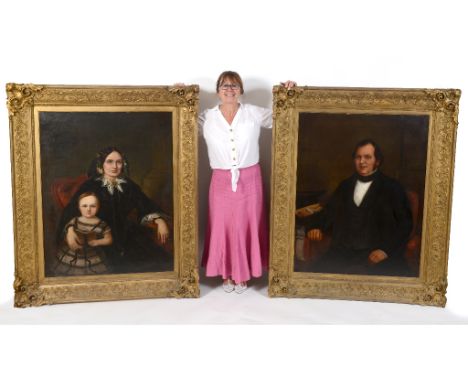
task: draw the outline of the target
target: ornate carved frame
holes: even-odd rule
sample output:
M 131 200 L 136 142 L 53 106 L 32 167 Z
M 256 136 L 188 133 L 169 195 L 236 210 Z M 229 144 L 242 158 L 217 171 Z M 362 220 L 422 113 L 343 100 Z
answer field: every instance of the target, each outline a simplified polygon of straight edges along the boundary
M 198 86 L 170 87 L 161 86 L 153 87 L 64 86 L 35 85 L 29 84 L 6 84 L 10 125 L 14 221 L 15 229 L 15 307 L 25 307 L 56 303 L 163 297 L 199 297 L 197 253 L 198 249 L 197 212 L 197 138 Z M 36 155 L 35 138 L 39 127 L 35 121 L 35 112 L 42 107 L 47 107 L 49 111 L 59 106 L 61 111 L 69 107 L 90 107 L 98 111 L 102 108 L 117 107 L 123 110 L 168 111 L 173 112 L 174 172 L 174 238 L 175 272 L 167 272 L 69 277 L 44 277 L 40 269 L 43 252 L 41 234 L 42 230 L 40 192 L 41 185 L 37 169 L 41 159 Z
M 269 295 L 273 297 L 308 297 L 395 302 L 426 305 L 446 306 L 447 271 L 452 187 L 454 164 L 456 133 L 458 122 L 458 105 L 461 92 L 455 89 L 396 89 L 328 88 L 298 87 L 289 91 L 282 87 L 274 87 L 274 119 L 271 218 L 271 251 L 269 285 Z M 429 128 L 425 200 L 420 271 L 419 277 L 365 276 L 293 272 L 296 183 L 296 160 L 297 156 L 299 115 L 300 111 L 328 113 L 359 113 L 364 112 L 381 113 L 424 114 L 429 116 Z

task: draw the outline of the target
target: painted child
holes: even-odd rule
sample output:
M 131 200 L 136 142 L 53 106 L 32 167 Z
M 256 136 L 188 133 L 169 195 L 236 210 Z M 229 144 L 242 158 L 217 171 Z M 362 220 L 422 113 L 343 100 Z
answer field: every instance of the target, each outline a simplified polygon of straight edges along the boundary
M 92 192 L 85 192 L 78 197 L 78 205 L 81 216 L 75 217 L 70 220 L 65 227 L 64 234 L 66 235 L 69 229 L 73 229 L 78 236 L 78 240 L 76 244 L 70 246 L 64 241 L 57 254 L 58 264 L 55 270 L 56 275 L 79 275 L 102 274 L 110 272 L 105 250 L 101 247 L 111 245 L 113 240 L 111 230 L 107 223 L 96 216 L 100 206 L 98 197 Z

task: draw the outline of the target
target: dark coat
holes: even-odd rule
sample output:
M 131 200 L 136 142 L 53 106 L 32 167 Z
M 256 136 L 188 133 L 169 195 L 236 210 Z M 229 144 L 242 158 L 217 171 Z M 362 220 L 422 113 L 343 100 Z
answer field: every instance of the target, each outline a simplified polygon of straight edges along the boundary
M 412 229 L 412 215 L 406 193 L 401 184 L 378 171 L 375 175 L 373 181 L 359 207 L 353 202 L 354 190 L 358 176 L 354 175 L 340 183 L 325 207 L 319 214 L 312 216 L 306 224 L 307 231 L 314 228 L 319 228 L 325 232 L 330 232 L 332 237 L 330 249 L 323 259 L 331 259 L 339 263 L 342 259 L 346 265 L 367 267 L 367 256 L 374 250 L 378 249 L 382 250 L 388 255 L 388 259 L 379 264 L 377 268 L 388 268 L 382 272 L 392 274 L 400 272 L 404 275 L 406 269 L 403 257 L 405 247 Z M 358 273 L 368 273 L 364 270 Z

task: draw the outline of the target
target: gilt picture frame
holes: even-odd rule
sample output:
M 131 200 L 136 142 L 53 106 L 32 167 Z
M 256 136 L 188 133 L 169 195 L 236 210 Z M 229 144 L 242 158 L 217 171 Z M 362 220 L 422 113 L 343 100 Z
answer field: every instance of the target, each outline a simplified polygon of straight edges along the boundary
M 199 89 L 197 85 L 179 87 L 157 86 L 84 86 L 16 84 L 11 83 L 6 86 L 10 126 L 15 246 L 15 307 L 25 307 L 59 303 L 165 297 L 199 297 L 197 203 L 197 121 Z M 77 239 L 68 239 L 69 230 L 77 233 Z M 92 210 L 88 216 L 85 208 L 90 205 Z M 113 160 L 117 167 L 109 170 Z
M 306 297 L 391 302 L 438 306 L 443 307 L 446 303 L 447 271 L 453 175 L 460 89 L 402 89 L 298 87 L 288 90 L 281 87 L 274 87 L 274 111 L 270 251 L 269 295 L 273 297 Z M 362 150 L 369 150 L 373 163 L 370 177 L 363 176 L 359 162 Z M 361 201 L 356 199 L 358 183 L 368 185 Z M 373 251 L 381 252 L 373 258 Z

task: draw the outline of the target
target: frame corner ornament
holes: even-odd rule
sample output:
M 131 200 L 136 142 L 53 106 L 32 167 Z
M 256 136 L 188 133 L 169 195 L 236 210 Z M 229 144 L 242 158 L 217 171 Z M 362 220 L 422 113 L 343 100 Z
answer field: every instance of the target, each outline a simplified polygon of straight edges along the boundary
M 303 90 L 302 88 L 296 87 L 289 89 L 283 86 L 276 86 L 273 88 L 274 102 L 274 107 L 275 111 L 285 111 L 290 108 L 294 108 L 297 98 L 302 94 Z
M 177 98 L 177 102 L 186 106 L 190 112 L 194 112 L 197 104 L 199 91 L 199 85 L 190 85 L 186 86 L 184 85 L 176 86 L 178 85 L 171 87 L 170 86 L 169 91 Z
M 287 297 L 290 292 L 290 287 L 287 275 L 283 275 L 276 271 L 272 269 L 270 272 L 270 278 L 269 276 L 270 281 L 269 294 L 270 297 Z
M 199 279 L 198 271 L 194 269 L 186 274 L 181 279 L 177 286 L 177 288 L 172 295 L 177 298 L 197 298 L 200 296 Z
M 7 100 L 7 107 L 9 112 L 9 116 L 11 117 L 21 110 L 24 106 L 33 102 L 36 93 L 40 92 L 44 88 L 41 86 L 30 84 L 24 84 L 8 83 L 6 84 Z
M 14 306 L 21 308 L 35 306 L 45 305 L 46 303 L 44 294 L 37 283 L 30 284 L 26 283 L 20 278 L 16 276 L 14 283 L 14 289 L 15 293 L 14 302 Z
M 448 284 L 446 280 L 439 280 L 432 283 L 427 284 L 423 295 L 422 300 L 424 305 L 430 305 L 434 306 L 445 307 L 447 300 L 446 296 L 446 292 Z
M 434 109 L 437 111 L 445 112 L 450 114 L 458 115 L 459 104 L 459 100 L 461 96 L 461 90 L 457 89 L 428 89 L 424 91 L 431 98 L 434 103 Z

